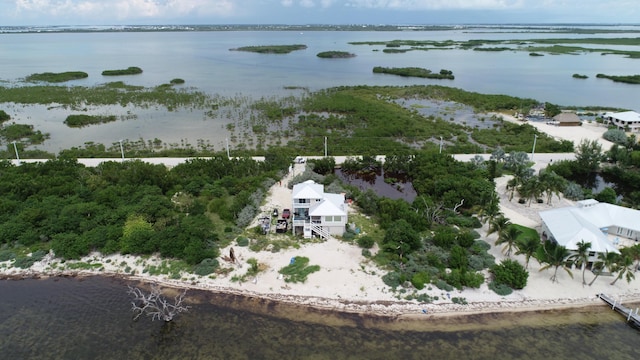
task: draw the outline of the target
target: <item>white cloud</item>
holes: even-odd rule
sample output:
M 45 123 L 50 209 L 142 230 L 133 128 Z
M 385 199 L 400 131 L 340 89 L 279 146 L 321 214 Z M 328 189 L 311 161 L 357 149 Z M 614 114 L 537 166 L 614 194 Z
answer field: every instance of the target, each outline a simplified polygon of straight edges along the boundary
M 190 15 L 231 15 L 236 9 L 236 0 L 231 0 L 15 0 L 15 14 L 34 17 L 39 16 L 47 16 L 73 18 L 115 18 L 119 19 L 136 18 L 169 18 Z
M 300 0 L 300 6 L 307 8 L 310 8 L 315 7 L 315 4 L 313 0 Z
M 475 21 L 474 11 L 490 12 L 496 21 L 557 22 L 637 22 L 640 11 L 637 0 L 0 0 L 0 24 L 56 24 L 177 23 L 267 23 L 271 21 L 280 22 L 305 23 L 341 21 L 378 22 L 393 18 L 395 22 L 404 20 L 414 22 L 418 19 L 433 20 L 438 11 L 446 11 L 451 21 Z M 309 11 L 309 9 L 321 9 L 324 11 Z M 457 18 L 454 14 L 466 14 Z
M 496 9 L 519 8 L 523 6 L 524 0 L 347 0 L 345 5 L 357 8 L 382 9 L 426 10 L 462 9 Z

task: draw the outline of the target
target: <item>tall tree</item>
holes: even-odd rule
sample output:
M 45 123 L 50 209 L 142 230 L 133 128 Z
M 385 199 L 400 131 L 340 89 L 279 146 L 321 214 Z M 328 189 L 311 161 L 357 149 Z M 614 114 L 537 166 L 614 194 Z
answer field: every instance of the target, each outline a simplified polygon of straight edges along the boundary
M 515 253 L 517 255 L 525 255 L 525 268 L 528 269 L 528 265 L 531 257 L 535 255 L 538 250 L 540 246 L 540 240 L 536 238 L 527 236 L 526 237 L 522 237 L 517 240 L 516 244 L 517 250 Z
M 599 169 L 601 161 L 603 160 L 603 153 L 602 146 L 597 140 L 593 140 L 583 139 L 579 144 L 576 150 L 576 157 L 577 169 L 586 174 L 595 172 Z
M 582 240 L 576 244 L 578 248 L 575 253 L 570 256 L 569 258 L 575 266 L 580 267 L 582 271 L 582 282 L 583 288 L 586 284 L 585 275 L 586 267 L 588 263 L 589 253 L 591 246 L 591 242 L 586 242 Z
M 550 279 L 553 283 L 557 281 L 557 272 L 559 268 L 561 268 L 566 271 L 569 276 L 573 278 L 573 275 L 569 267 L 567 267 L 567 259 L 571 253 L 563 246 L 551 241 L 547 241 L 540 248 L 538 252 L 538 256 L 545 265 L 540 268 L 540 272 L 546 270 L 552 267 L 554 268 L 554 272 Z
M 613 271 L 617 258 L 618 254 L 606 251 L 605 253 L 598 253 L 598 261 L 593 265 L 595 276 L 589 284 L 590 287 L 595 281 L 604 271 L 606 269 L 610 271 Z
M 548 204 L 551 204 L 554 193 L 560 200 L 560 195 L 564 190 L 568 181 L 551 170 L 542 170 L 539 175 L 541 186 L 546 194 Z
M 488 236 L 493 233 L 497 233 L 499 234 L 511 224 L 510 220 L 503 215 L 501 214 L 491 220 L 489 224 L 487 232 L 487 236 Z
M 633 267 L 634 263 L 633 259 L 629 256 L 619 256 L 616 265 L 616 270 L 618 274 L 614 280 L 609 284 L 613 285 L 620 279 L 624 277 L 626 278 L 627 282 L 629 282 L 635 278 Z
M 510 257 L 512 251 L 516 244 L 517 239 L 520 234 L 522 234 L 522 231 L 514 226 L 511 225 L 502 231 L 498 233 L 498 238 L 495 243 L 495 245 L 500 245 L 505 244 L 502 250 L 506 256 Z
M 628 247 L 625 247 L 621 249 L 621 254 L 622 252 L 623 256 L 628 256 L 632 258 L 634 262 L 633 270 L 634 272 L 635 273 L 640 265 L 640 244 L 636 244 L 636 245 Z

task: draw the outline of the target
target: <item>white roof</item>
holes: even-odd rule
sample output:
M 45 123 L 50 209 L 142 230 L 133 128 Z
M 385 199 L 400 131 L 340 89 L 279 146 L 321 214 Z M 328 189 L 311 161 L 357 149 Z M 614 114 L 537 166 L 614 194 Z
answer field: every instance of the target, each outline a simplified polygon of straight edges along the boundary
M 322 184 L 316 184 L 313 180 L 309 180 L 295 185 L 293 187 L 292 195 L 293 199 L 322 199 L 324 194 L 324 188 Z
M 569 250 L 576 250 L 578 241 L 591 242 L 591 251 L 620 253 L 609 240 L 606 233 L 610 226 L 616 226 L 640 232 L 640 211 L 605 203 L 600 203 L 596 201 L 585 201 L 582 207 L 567 207 L 540 212 L 539 214 L 554 239 Z
M 319 203 L 315 204 L 310 208 L 309 213 L 310 216 L 341 216 L 346 214 L 344 207 L 344 195 L 338 194 L 325 194 L 325 199 Z
M 611 117 L 624 122 L 629 122 L 640 121 L 640 114 L 634 111 L 627 111 L 623 112 L 611 113 L 606 113 L 605 116 Z

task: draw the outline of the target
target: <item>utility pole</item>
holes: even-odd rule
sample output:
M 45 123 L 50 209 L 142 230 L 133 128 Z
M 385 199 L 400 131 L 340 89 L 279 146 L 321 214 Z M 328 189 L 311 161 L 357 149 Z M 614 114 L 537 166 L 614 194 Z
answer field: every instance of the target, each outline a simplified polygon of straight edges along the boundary
M 443 152 L 442 151 L 443 145 L 443 139 L 441 135 L 440 138 L 439 153 Z
M 533 159 L 535 151 L 537 136 L 537 134 L 534 134 L 534 139 L 532 151 L 531 155 L 531 159 L 533 162 Z
M 123 140 L 119 140 L 120 149 L 121 151 L 121 156 L 123 162 L 125 159 L 123 145 Z
M 226 140 L 226 151 L 228 159 L 230 159 L 229 141 L 227 137 L 225 140 Z
M 21 164 L 17 148 L 16 141 L 12 141 L 17 161 L 17 165 L 20 165 Z
M 327 155 L 327 138 L 325 135 L 324 140 L 324 156 L 326 159 Z

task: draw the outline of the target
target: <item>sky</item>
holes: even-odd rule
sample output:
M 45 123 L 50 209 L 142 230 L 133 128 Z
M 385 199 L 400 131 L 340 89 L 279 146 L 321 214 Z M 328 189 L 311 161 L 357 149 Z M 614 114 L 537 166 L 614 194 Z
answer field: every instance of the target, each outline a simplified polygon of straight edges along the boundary
M 570 23 L 640 24 L 640 0 L 0 0 L 0 26 L 75 25 L 138 25 L 171 24 L 191 25 L 196 24 L 285 24 L 294 25 L 317 24 L 373 24 L 400 25 L 433 24 L 453 25 L 457 24 Z

